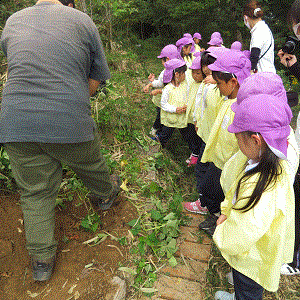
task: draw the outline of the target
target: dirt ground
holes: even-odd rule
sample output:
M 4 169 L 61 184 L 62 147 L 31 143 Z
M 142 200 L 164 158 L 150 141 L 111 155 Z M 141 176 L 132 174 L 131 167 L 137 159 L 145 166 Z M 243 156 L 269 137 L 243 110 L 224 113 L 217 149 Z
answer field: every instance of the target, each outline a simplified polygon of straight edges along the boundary
M 122 246 L 117 242 L 108 238 L 100 244 L 92 247 L 81 243 L 94 237 L 95 234 L 84 231 L 80 226 L 81 219 L 87 214 L 84 205 L 76 206 L 81 200 L 75 199 L 71 202 L 67 202 L 67 207 L 61 210 L 57 208 L 56 215 L 56 237 L 58 244 L 56 267 L 52 277 L 47 283 L 37 283 L 32 280 L 32 276 L 29 257 L 25 245 L 25 239 L 22 212 L 18 202 L 19 194 L 8 194 L 0 193 L 0 300 L 15 300 L 44 299 L 57 300 L 80 299 L 85 300 L 112 299 L 110 293 L 112 289 L 111 281 L 121 262 L 126 260 L 130 256 L 128 247 Z M 115 236 L 127 236 L 129 227 L 127 223 L 136 217 L 136 209 L 121 195 L 118 200 L 110 210 L 105 212 L 98 211 L 103 224 L 101 229 Z M 85 266 L 95 262 L 89 270 Z

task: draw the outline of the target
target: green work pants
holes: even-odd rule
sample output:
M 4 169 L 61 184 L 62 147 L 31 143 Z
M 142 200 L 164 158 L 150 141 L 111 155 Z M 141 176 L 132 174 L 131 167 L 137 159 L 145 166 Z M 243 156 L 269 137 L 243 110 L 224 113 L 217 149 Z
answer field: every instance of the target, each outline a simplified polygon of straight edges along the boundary
M 22 142 L 6 143 L 4 147 L 9 156 L 13 175 L 21 192 L 21 197 L 20 201 L 24 217 L 24 221 L 26 240 L 26 246 L 30 255 L 40 259 L 47 259 L 55 255 L 57 247 L 57 243 L 54 237 L 54 231 L 55 225 L 54 212 L 56 200 L 62 179 L 62 164 L 69 166 L 77 175 L 91 192 L 102 197 L 107 198 L 113 193 L 113 187 L 111 182 L 108 168 L 100 151 L 100 141 L 97 132 L 94 140 L 80 143 L 57 144 L 29 142 Z

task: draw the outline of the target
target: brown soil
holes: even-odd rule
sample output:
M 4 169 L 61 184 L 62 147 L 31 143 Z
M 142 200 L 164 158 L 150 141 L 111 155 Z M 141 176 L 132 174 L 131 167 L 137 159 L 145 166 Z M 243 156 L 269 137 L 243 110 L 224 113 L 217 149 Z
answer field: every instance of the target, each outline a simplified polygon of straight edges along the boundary
M 129 258 L 129 248 L 121 245 L 117 242 L 108 238 L 100 244 L 92 247 L 81 243 L 94 237 L 95 234 L 84 231 L 80 226 L 81 220 L 87 213 L 84 205 L 76 206 L 81 201 L 77 197 L 71 202 L 67 202 L 67 207 L 61 210 L 57 209 L 56 214 L 56 238 L 59 242 L 55 270 L 51 279 L 45 283 L 33 282 L 29 257 L 25 245 L 24 228 L 22 224 L 22 212 L 18 202 L 19 194 L 5 194 L 1 193 L 0 199 L 0 300 L 7 300 L 47 299 L 56 300 L 80 299 L 84 300 L 111 299 L 108 295 L 112 287 L 110 283 L 120 263 Z M 125 224 L 135 218 L 137 213 L 134 207 L 120 195 L 118 200 L 110 210 L 105 212 L 97 211 L 103 224 L 101 229 L 117 237 L 127 236 L 129 227 Z M 92 269 L 85 268 L 85 266 L 94 262 Z M 99 228 L 96 233 L 102 232 Z M 75 285 L 72 291 L 70 289 Z

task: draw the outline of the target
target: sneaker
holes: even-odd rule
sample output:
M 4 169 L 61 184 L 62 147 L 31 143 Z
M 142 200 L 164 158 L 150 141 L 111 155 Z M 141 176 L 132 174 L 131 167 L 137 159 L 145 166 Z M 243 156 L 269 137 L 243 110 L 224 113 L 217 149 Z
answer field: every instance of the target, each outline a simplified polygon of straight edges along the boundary
M 184 203 L 184 207 L 187 211 L 195 213 L 203 214 L 207 214 L 209 212 L 207 208 L 206 207 L 202 207 L 201 204 L 200 199 L 196 200 L 198 201 L 190 202 L 186 202 Z
M 205 230 L 210 228 L 214 226 L 216 226 L 216 221 L 218 220 L 218 216 L 217 218 L 214 214 L 210 215 L 209 215 L 206 220 L 205 220 L 199 224 L 199 229 L 201 229 Z
M 226 278 L 229 284 L 234 285 L 233 276 L 232 270 L 231 272 L 230 272 L 226 274 Z
M 149 133 L 151 136 L 156 136 L 157 130 L 152 127 Z
M 300 275 L 300 269 L 296 268 L 293 267 L 288 264 L 283 264 L 281 267 L 281 271 L 279 272 L 283 275 L 289 275 L 287 276 L 296 275 Z
M 190 160 L 188 164 L 188 167 L 192 166 L 197 164 L 198 156 L 192 155 L 190 158 Z
M 235 296 L 234 293 L 232 294 L 229 293 L 224 291 L 217 291 L 215 295 L 215 300 L 235 300 Z
M 118 175 L 114 174 L 113 173 L 110 177 L 113 187 L 113 191 L 110 197 L 109 197 L 105 199 L 96 195 L 92 193 L 86 196 L 94 203 L 102 210 L 108 210 L 112 205 L 114 201 L 117 197 L 120 191 L 121 181 L 120 177 Z
M 51 258 L 46 260 L 42 260 L 32 257 L 31 258 L 31 262 L 33 274 L 33 280 L 38 281 L 44 281 L 49 280 L 52 274 L 54 268 L 55 260 L 55 256 Z
M 150 139 L 155 140 L 153 141 L 159 142 L 159 138 L 157 134 L 153 135 L 155 136 L 150 136 Z

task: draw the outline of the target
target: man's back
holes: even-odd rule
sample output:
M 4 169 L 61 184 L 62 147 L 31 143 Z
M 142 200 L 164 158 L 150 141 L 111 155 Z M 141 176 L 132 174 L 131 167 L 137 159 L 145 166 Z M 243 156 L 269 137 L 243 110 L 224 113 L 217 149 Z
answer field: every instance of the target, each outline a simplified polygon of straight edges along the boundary
M 4 89 L 0 117 L 0 142 L 16 142 L 27 141 L 60 143 L 81 142 L 93 139 L 93 133 L 94 123 L 90 115 L 88 80 L 90 78 L 100 81 L 108 79 L 110 76 L 99 35 L 93 22 L 87 15 L 77 10 L 58 4 L 47 2 L 42 2 L 34 6 L 18 12 L 8 19 L 1 38 L 1 44 L 8 61 L 8 80 Z

